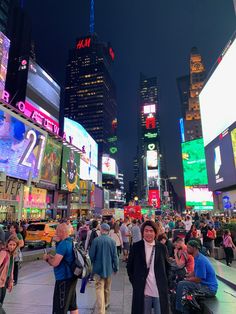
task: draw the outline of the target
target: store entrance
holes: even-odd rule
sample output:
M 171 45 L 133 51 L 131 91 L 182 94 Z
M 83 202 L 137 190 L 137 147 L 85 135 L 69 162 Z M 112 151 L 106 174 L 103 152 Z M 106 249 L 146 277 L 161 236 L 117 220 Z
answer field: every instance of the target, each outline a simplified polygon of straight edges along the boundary
M 15 216 L 17 215 L 16 212 L 16 207 L 12 205 L 0 205 L 0 219 L 1 223 L 3 221 L 13 222 L 11 221 L 16 221 L 17 217 Z

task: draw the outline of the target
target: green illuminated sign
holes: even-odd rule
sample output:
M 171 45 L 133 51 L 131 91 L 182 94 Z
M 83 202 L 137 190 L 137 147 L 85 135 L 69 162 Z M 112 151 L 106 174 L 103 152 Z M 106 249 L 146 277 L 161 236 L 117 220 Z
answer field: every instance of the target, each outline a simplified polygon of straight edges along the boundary
M 151 139 L 152 138 L 157 138 L 157 133 L 153 133 L 149 132 L 147 133 L 146 134 L 145 132 L 144 137 Z
M 118 151 L 117 147 L 111 147 L 110 149 L 110 153 L 113 154 L 114 154 Z
M 183 143 L 182 144 L 182 156 L 184 175 L 184 180 L 185 186 L 192 186 L 207 185 L 208 183 L 207 173 L 206 168 L 206 163 L 203 139 L 198 139 L 191 141 Z
M 108 138 L 108 142 L 112 143 L 117 141 L 117 136 L 113 136 L 113 137 Z

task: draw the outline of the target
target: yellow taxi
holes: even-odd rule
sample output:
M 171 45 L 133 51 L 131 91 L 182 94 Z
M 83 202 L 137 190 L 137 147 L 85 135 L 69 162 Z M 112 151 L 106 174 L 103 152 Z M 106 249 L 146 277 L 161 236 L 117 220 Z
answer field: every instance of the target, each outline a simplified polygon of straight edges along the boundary
M 32 248 L 38 246 L 44 246 L 42 247 L 50 246 L 52 245 L 52 241 L 54 236 L 55 236 L 56 229 L 59 223 L 55 222 L 39 222 L 37 223 L 31 223 L 28 227 L 26 232 L 25 245 L 26 245 L 30 248 Z

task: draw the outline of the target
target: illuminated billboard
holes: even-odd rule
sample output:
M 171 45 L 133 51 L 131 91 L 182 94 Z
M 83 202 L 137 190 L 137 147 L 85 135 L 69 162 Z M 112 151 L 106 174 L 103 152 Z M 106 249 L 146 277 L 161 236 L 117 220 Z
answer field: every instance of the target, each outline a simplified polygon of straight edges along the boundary
M 158 173 L 158 169 L 155 169 L 151 170 L 147 170 L 147 174 L 148 186 L 150 188 L 158 188 L 158 177 L 159 177 Z
M 213 198 L 213 194 L 208 188 L 186 187 L 185 186 L 186 206 L 188 207 L 192 207 L 193 210 L 213 210 L 214 206 Z
M 60 175 L 60 170 L 62 151 L 62 144 L 56 141 L 51 138 L 48 138 L 47 141 L 44 156 L 42 163 L 41 172 L 41 180 L 42 180 L 56 184 L 58 184 L 58 180 Z
M 24 208 L 32 208 L 45 209 L 47 205 L 46 199 L 47 197 L 47 190 L 45 189 L 38 188 L 25 186 L 24 189 Z
M 0 105 L 0 170 L 7 174 L 9 176 L 25 180 L 39 180 L 41 165 L 43 159 L 46 141 L 47 137 L 47 133 L 43 131 L 27 121 Z
M 152 206 L 156 208 L 159 208 L 160 206 L 160 195 L 159 190 L 155 189 L 151 190 L 149 190 L 148 193 L 148 203 L 151 207 Z
M 147 114 L 156 113 L 156 105 L 154 104 L 147 104 L 149 105 L 144 105 L 143 110 L 144 114 Z
M 96 142 L 82 126 L 78 123 L 68 118 L 64 118 L 64 133 L 65 131 L 67 141 L 69 142 L 79 149 L 84 152 L 81 157 L 82 162 L 81 163 L 81 179 L 87 180 L 91 180 L 97 184 L 97 178 L 98 156 L 98 145 Z
M 223 53 L 218 60 L 218 64 L 214 71 L 206 83 L 199 96 L 200 104 L 202 127 L 203 132 L 204 144 L 206 146 L 211 142 L 225 130 L 236 121 L 236 112 L 235 108 L 236 98 L 236 91 L 235 87 L 236 77 L 236 40 L 232 39 L 228 44 Z
M 207 167 L 209 183 L 209 188 L 214 191 L 218 190 L 232 186 L 236 184 L 236 125 L 236 121 L 226 130 L 214 139 L 211 143 L 207 145 L 205 149 L 206 155 Z
M 105 156 L 103 156 L 102 159 L 102 173 L 105 174 L 115 176 L 117 176 L 117 172 L 116 161 L 113 159 L 109 157 Z
M 158 166 L 158 155 L 156 150 L 150 150 L 152 151 L 147 151 L 147 165 L 148 169 L 157 168 Z
M 63 150 L 62 166 L 61 177 L 61 189 L 63 190 L 67 190 L 70 192 L 79 192 L 79 177 L 80 161 L 80 157 L 79 153 L 76 152 L 70 148 L 64 145 Z
M 2 95 L 2 93 L 5 87 L 6 76 L 7 72 L 8 61 L 10 44 L 10 40 L 1 32 L 0 33 L 0 95 Z
M 204 148 L 203 139 L 198 139 L 183 143 L 182 144 L 182 156 L 184 175 L 184 180 L 185 186 L 190 186 L 207 185 L 208 183 L 207 173 L 206 166 L 206 161 Z

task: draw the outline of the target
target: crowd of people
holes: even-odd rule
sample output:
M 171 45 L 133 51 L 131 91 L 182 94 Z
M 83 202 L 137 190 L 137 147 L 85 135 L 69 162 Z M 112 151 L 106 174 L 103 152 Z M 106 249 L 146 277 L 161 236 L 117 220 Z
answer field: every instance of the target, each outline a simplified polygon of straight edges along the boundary
M 180 313 L 184 311 L 182 300 L 184 293 L 191 291 L 197 291 L 203 293 L 207 298 L 216 295 L 218 285 L 214 269 L 208 257 L 214 255 L 214 247 L 217 240 L 223 246 L 225 253 L 227 266 L 232 266 L 235 246 L 229 230 L 223 230 L 223 221 L 217 217 L 211 218 L 209 214 L 199 216 L 196 212 L 194 216 L 188 214 L 184 217 L 179 215 L 173 216 L 169 215 L 149 218 L 144 216 L 141 220 L 127 217 L 118 220 L 112 219 L 91 219 L 79 220 L 75 229 L 69 219 L 58 225 L 54 239 L 56 243 L 55 253 L 44 254 L 44 260 L 54 268 L 55 280 L 53 303 L 53 314 L 68 313 L 79 314 L 76 296 L 76 287 L 78 278 L 74 276 L 72 269 L 74 258 L 73 244 L 75 239 L 89 255 L 93 268 L 92 272 L 86 280 L 90 282 L 95 282 L 96 298 L 96 313 L 104 314 L 110 305 L 110 300 L 112 273 L 117 273 L 119 269 L 119 262 L 127 267 L 127 273 L 133 289 L 132 314 Z M 11 292 L 13 285 L 17 285 L 19 263 L 21 256 L 21 249 L 24 245 L 25 231 L 28 222 L 8 224 L 7 232 L 3 232 L 0 227 L 0 241 L 1 245 L 0 258 L 0 303 L 3 304 L 7 288 Z M 222 235 L 219 241 L 217 233 Z

